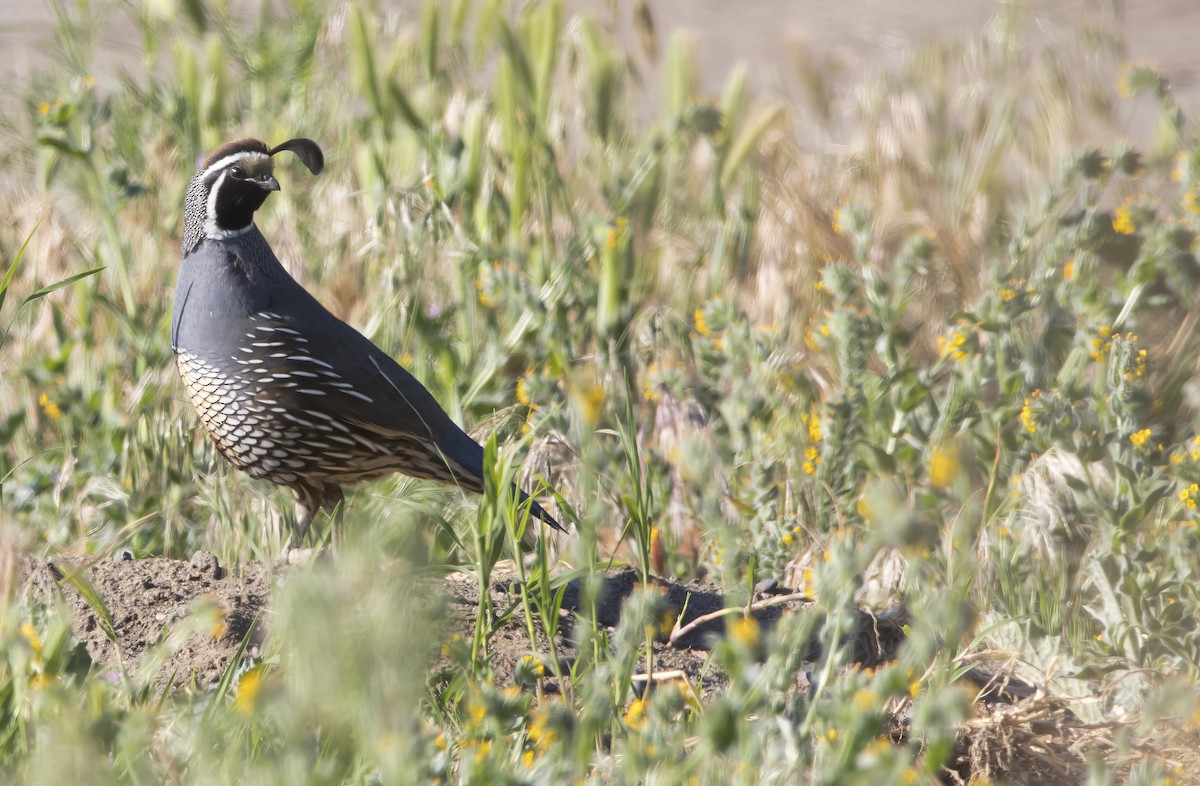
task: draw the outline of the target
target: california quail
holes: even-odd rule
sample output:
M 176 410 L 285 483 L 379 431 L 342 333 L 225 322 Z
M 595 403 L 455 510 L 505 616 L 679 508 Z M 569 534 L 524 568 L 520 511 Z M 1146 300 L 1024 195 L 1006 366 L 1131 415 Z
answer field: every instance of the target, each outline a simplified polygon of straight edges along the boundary
M 399 473 L 446 482 L 479 493 L 483 490 L 483 448 L 460 429 L 412 375 L 353 328 L 331 314 L 286 272 L 253 221 L 254 213 L 280 184 L 273 175 L 273 156 L 280 151 L 293 151 L 314 175 L 324 168 L 323 153 L 315 142 L 301 137 L 271 148 L 254 138 L 229 142 L 208 156 L 191 183 L 186 196 L 181 268 L 174 300 L 171 341 L 183 382 L 213 442 L 226 459 L 249 475 L 293 488 L 297 499 L 297 525 L 302 538 L 319 509 L 341 512 L 342 486 Z M 531 513 L 558 530 L 563 528 L 532 499 Z

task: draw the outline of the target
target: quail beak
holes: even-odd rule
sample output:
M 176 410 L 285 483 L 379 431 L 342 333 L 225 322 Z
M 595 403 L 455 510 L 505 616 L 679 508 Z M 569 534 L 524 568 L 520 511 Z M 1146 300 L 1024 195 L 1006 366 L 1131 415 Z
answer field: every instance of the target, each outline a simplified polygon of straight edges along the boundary
M 281 189 L 279 182 L 271 175 L 263 175 L 258 180 L 259 185 L 264 189 L 270 191 L 280 191 Z

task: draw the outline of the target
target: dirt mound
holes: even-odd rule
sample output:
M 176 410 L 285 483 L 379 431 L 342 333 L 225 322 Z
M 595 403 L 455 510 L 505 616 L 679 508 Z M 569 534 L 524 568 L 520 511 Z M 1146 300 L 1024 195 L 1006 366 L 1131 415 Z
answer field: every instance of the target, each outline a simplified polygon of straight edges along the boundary
M 219 680 L 248 636 L 247 652 L 255 652 L 263 632 L 257 621 L 270 600 L 269 570 L 261 563 L 249 563 L 237 575 L 225 570 L 211 554 L 198 551 L 189 562 L 160 558 L 137 560 L 123 556 L 90 561 L 79 558 L 58 558 L 35 565 L 31 579 L 44 599 L 60 594 L 70 610 L 74 635 L 84 644 L 93 661 L 103 669 L 134 671 L 142 665 L 143 658 L 153 646 L 166 641 L 169 656 L 156 670 L 158 684 L 210 686 Z

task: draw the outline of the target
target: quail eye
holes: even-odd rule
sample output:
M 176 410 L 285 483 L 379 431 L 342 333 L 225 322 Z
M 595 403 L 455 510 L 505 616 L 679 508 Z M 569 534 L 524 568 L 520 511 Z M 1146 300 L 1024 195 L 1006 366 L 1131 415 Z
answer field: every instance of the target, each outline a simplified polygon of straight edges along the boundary
M 230 169 L 230 174 L 233 178 L 238 179 L 244 179 L 245 175 L 244 171 L 241 167 L 235 166 Z

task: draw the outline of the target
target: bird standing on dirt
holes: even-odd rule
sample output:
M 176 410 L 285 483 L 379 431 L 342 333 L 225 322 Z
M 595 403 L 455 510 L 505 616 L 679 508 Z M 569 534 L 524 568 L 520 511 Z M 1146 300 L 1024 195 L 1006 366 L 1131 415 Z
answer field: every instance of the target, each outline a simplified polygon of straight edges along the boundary
M 254 213 L 279 185 L 273 174 L 273 156 L 282 151 L 294 152 L 314 175 L 325 167 L 320 147 L 309 139 L 292 139 L 273 148 L 254 138 L 229 142 L 208 156 L 192 181 L 186 196 L 181 268 L 174 301 L 171 342 L 186 389 L 208 433 L 224 457 L 251 476 L 289 487 L 296 493 L 298 534 L 304 538 L 318 510 L 340 511 L 343 486 L 399 473 L 446 482 L 477 493 L 483 492 L 483 448 L 458 427 L 424 387 L 414 377 L 361 334 L 331 314 L 286 272 L 253 221 Z M 563 528 L 532 499 L 531 513 L 557 530 Z

